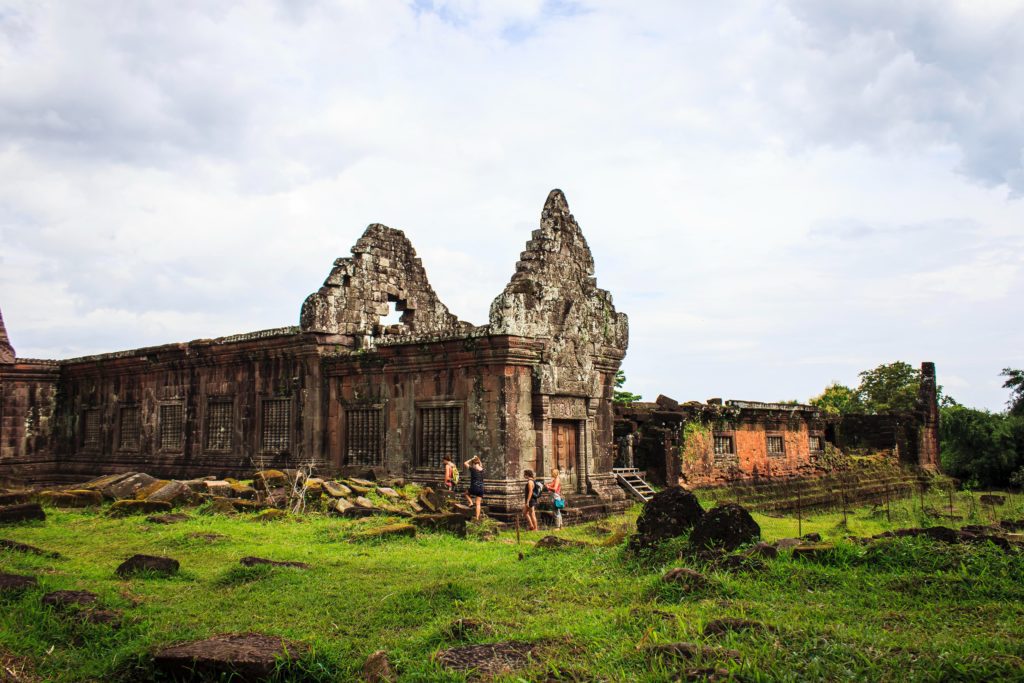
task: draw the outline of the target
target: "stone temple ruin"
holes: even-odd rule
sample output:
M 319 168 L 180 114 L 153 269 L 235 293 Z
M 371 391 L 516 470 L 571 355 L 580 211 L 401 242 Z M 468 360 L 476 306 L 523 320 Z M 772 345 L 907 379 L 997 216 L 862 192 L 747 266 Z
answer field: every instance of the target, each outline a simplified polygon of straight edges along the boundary
M 596 286 L 592 254 L 562 192 L 554 189 L 505 289 L 491 304 L 489 324 L 477 327 L 460 320 L 438 299 L 411 244 L 401 231 L 377 224 L 369 226 L 347 257 L 337 259 L 322 287 L 303 302 L 299 326 L 58 361 L 16 358 L 0 323 L 0 477 L 30 481 L 74 481 L 105 473 L 142 470 L 168 479 L 207 475 L 246 477 L 258 468 L 312 465 L 322 471 L 374 472 L 426 483 L 438 481 L 444 455 L 458 462 L 479 454 L 486 469 L 486 499 L 491 515 L 507 516 L 521 506 L 524 468 L 545 472 L 558 466 L 575 508 L 601 514 L 624 508 L 627 497 L 612 475 L 613 383 L 628 343 L 627 316 L 615 310 L 610 294 Z M 402 313 L 397 325 L 381 324 L 393 306 Z
M 438 298 L 412 245 L 401 231 L 377 224 L 369 226 L 347 256 L 336 260 L 322 287 L 304 300 L 298 326 L 57 361 L 17 358 L 0 317 L 0 479 L 69 484 L 107 473 L 142 471 L 164 478 L 250 476 L 255 469 L 311 466 L 323 473 L 400 477 L 418 483 L 437 483 L 445 455 L 459 463 L 478 454 L 485 464 L 485 500 L 491 515 L 507 519 L 520 508 L 525 468 L 545 473 L 560 468 L 571 511 L 582 518 L 624 509 L 628 492 L 638 495 L 623 475 L 632 470 L 666 484 L 712 485 L 736 480 L 814 475 L 827 444 L 892 449 L 903 462 L 935 468 L 938 450 L 934 366 L 925 363 L 919 411 L 911 415 L 829 418 L 811 407 L 736 401 L 680 404 L 667 398 L 615 408 L 612 401 L 615 376 L 628 346 L 628 318 L 615 310 L 610 293 L 597 287 L 591 251 L 560 190 L 552 190 L 510 281 L 490 306 L 489 323 L 480 327 L 458 320 Z M 704 424 L 703 439 L 684 447 L 680 441 L 687 424 Z M 393 307 L 402 314 L 396 324 L 384 324 Z

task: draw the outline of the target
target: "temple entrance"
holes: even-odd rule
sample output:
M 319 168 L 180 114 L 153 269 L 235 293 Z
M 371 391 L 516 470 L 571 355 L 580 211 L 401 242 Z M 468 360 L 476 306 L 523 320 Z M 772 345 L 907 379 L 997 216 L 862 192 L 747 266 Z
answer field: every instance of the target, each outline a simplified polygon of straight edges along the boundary
M 560 470 L 564 493 L 578 493 L 582 491 L 582 478 L 579 473 L 580 460 L 579 455 L 579 427 L 577 421 L 568 421 L 552 420 L 552 440 L 553 448 L 552 466 Z M 540 474 L 546 481 L 550 476 L 550 471 Z

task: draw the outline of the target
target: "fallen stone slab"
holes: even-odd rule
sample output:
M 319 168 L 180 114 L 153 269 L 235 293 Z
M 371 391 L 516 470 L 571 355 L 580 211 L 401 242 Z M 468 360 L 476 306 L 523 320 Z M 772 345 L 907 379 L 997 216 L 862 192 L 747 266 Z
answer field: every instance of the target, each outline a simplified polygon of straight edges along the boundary
M 59 553 L 52 551 L 47 551 L 34 546 L 6 539 L 0 539 L 0 550 L 5 550 L 37 555 L 56 559 L 62 557 Z
M 835 551 L 835 545 L 832 543 L 817 543 L 813 544 L 798 545 L 792 549 L 792 557 L 795 559 L 817 559 L 831 557 Z
M 155 524 L 164 524 L 164 525 L 177 523 L 187 521 L 191 519 L 189 515 L 181 513 L 172 513 L 168 514 L 151 516 L 146 518 L 146 521 Z
M 262 510 L 252 517 L 252 521 L 259 522 L 270 522 L 284 519 L 288 517 L 288 513 L 282 510 L 270 508 Z
M 253 486 L 257 489 L 266 491 L 276 488 L 287 487 L 290 483 L 287 476 L 282 472 L 278 470 L 262 470 L 256 472 L 253 477 Z
M 264 505 L 254 500 L 250 500 L 238 498 L 230 498 L 231 505 L 237 512 L 257 512 L 266 509 Z
M 46 514 L 40 504 L 36 503 L 26 503 L 0 507 L 0 524 L 7 524 L 28 521 L 41 521 L 46 519 Z
M 535 543 L 535 547 L 540 548 L 576 548 L 587 547 L 589 544 L 577 540 L 567 539 L 552 535 L 549 535 L 542 538 Z
M 699 572 L 688 568 L 672 568 L 662 576 L 662 582 L 678 585 L 688 591 L 696 591 L 708 587 L 711 583 L 709 579 Z
M 65 611 L 79 609 L 94 606 L 98 601 L 98 596 L 90 591 L 80 590 L 59 590 L 45 594 L 41 599 L 42 605 L 61 611 Z
M 769 560 L 776 559 L 778 556 L 778 549 L 774 546 L 768 543 L 762 541 L 757 543 L 745 552 L 744 555 L 749 558 L 759 558 Z
M 173 505 L 187 505 L 197 501 L 197 495 L 187 483 L 180 481 L 170 481 L 149 495 L 145 500 L 156 502 L 165 502 Z
M 333 498 L 342 498 L 352 495 L 352 490 L 347 486 L 339 482 L 326 480 L 322 482 L 322 488 L 327 495 Z
M 153 656 L 154 666 L 158 672 L 175 680 L 208 680 L 263 681 L 275 675 L 287 675 L 288 662 L 304 657 L 309 650 L 306 645 L 274 636 L 255 633 L 217 635 L 207 639 L 188 642 L 157 650 Z
M 161 502 L 146 500 L 132 500 L 127 499 L 114 502 L 106 513 L 112 517 L 120 517 L 141 514 L 148 514 L 162 512 L 169 512 L 172 508 L 171 504 L 167 502 Z
M 236 513 L 236 510 L 230 498 L 216 497 L 210 501 L 210 505 L 201 511 L 204 514 L 228 514 L 232 515 Z
M 369 529 L 355 533 L 351 536 L 350 541 L 355 542 L 371 540 L 404 537 L 414 537 L 416 534 L 416 526 L 406 523 L 399 523 Z
M 391 683 L 398 680 L 392 668 L 386 652 L 383 650 L 378 650 L 371 654 L 367 659 L 363 667 L 363 680 L 366 683 Z
M 739 660 L 741 656 L 740 652 L 736 650 L 714 647 L 705 647 L 689 642 L 670 643 L 650 645 L 645 648 L 645 653 L 650 657 L 655 657 L 685 659 L 693 659 L 699 656 L 703 658 L 710 657 L 720 659 Z
M 978 543 L 991 542 L 1005 551 L 1009 551 L 1012 547 L 1008 540 L 1000 536 L 971 533 L 963 530 L 956 530 L 941 526 L 902 529 L 886 532 L 872 537 L 872 540 L 902 537 L 926 537 L 936 541 L 949 544 L 964 543 Z
M 343 516 L 347 518 L 361 518 L 373 516 L 381 516 L 389 514 L 385 511 L 378 508 L 366 508 L 353 506 L 348 508 L 344 511 Z
M 36 587 L 38 584 L 36 577 L 4 573 L 0 573 L 0 595 L 5 596 L 15 595 Z
M 467 519 L 463 515 L 457 514 L 442 514 L 418 515 L 412 516 L 411 520 L 413 524 L 422 529 L 452 533 L 460 537 L 465 537 L 467 532 Z
M 355 506 L 360 507 L 366 509 L 371 509 L 376 507 L 373 502 L 366 498 L 362 496 L 357 496 L 354 501 Z
M 1004 505 L 1006 501 L 1006 497 L 1004 495 L 988 494 L 982 494 L 979 499 L 983 505 L 998 506 Z
M 363 478 L 359 478 L 351 477 L 347 480 L 357 485 L 373 489 L 377 486 L 376 482 Z
M 690 546 L 697 551 L 712 548 L 717 548 L 730 552 L 742 546 L 756 541 L 760 536 L 760 528 L 745 508 L 732 502 L 714 507 L 704 514 L 695 524 L 689 540 Z
M 344 498 L 338 498 L 329 502 L 328 507 L 328 511 L 343 515 L 350 509 L 354 507 L 353 503 L 350 502 Z
M 128 559 L 118 566 L 115 573 L 120 577 L 125 578 L 144 573 L 166 576 L 170 576 L 178 573 L 180 566 L 179 562 L 172 558 L 137 554 Z
M 805 542 L 798 538 L 783 538 L 778 540 L 774 543 L 774 547 L 778 550 L 790 549 L 801 545 Z
M 134 473 L 128 472 L 110 474 L 101 476 L 77 485 L 79 489 L 97 490 L 101 491 L 105 487 L 115 484 L 131 476 Z
M 1000 521 L 1000 527 L 1008 531 L 1015 532 L 1024 532 L 1024 518 L 1019 520 L 1004 520 Z
M 703 631 L 703 636 L 713 636 L 722 635 L 729 632 L 753 631 L 760 632 L 775 631 L 774 627 L 755 621 L 738 618 L 722 618 L 713 620 L 707 623 Z
M 116 500 L 121 500 L 134 499 L 140 490 L 158 481 L 156 478 L 144 473 L 131 473 L 121 479 L 117 480 L 112 483 L 98 488 L 105 498 Z
M 6 491 L 0 492 L 0 506 L 4 506 L 20 504 L 31 502 L 32 498 L 37 494 L 33 491 L 25 490 L 20 490 L 18 491 Z
M 513 641 L 460 646 L 440 651 L 436 656 L 436 661 L 442 666 L 455 672 L 470 673 L 476 678 L 490 678 L 513 673 L 530 665 L 536 650 L 535 644 Z
M 346 485 L 356 494 L 360 496 L 364 496 L 374 491 L 375 487 L 371 485 L 372 486 L 367 486 L 361 485 L 356 483 L 351 480 L 346 480 Z
M 376 491 L 379 495 L 395 500 L 401 498 L 400 494 L 395 490 L 389 487 L 381 486 L 376 489 Z
M 309 569 L 310 565 L 304 562 L 292 561 L 278 561 L 252 556 L 249 556 L 239 559 L 240 564 L 249 567 L 257 565 L 267 565 L 281 567 L 288 567 L 302 569 Z

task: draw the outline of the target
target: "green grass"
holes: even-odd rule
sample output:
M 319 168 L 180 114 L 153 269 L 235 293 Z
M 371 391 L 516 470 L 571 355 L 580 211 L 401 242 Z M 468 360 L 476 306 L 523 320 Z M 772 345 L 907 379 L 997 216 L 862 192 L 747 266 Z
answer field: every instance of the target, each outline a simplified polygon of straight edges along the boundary
M 882 511 L 864 507 L 848 513 L 845 527 L 841 511 L 808 515 L 801 523 L 803 533 L 816 532 L 840 543 L 836 553 L 822 562 L 797 561 L 784 554 L 762 573 L 724 574 L 675 558 L 670 548 L 645 559 L 628 556 L 622 543 L 609 547 L 540 550 L 531 543 L 547 533 L 503 532 L 492 541 L 421 532 L 417 537 L 356 544 L 347 540 L 358 530 L 396 520 L 345 520 L 315 515 L 262 524 L 247 517 L 199 516 L 175 525 L 150 525 L 141 517 L 113 519 L 91 512 L 49 510 L 47 522 L 0 527 L 0 536 L 62 552 L 64 560 L 0 551 L 0 571 L 37 575 L 41 587 L 0 605 L 0 650 L 30 660 L 41 681 L 144 680 L 147 653 L 157 646 L 228 632 L 260 631 L 310 643 L 314 653 L 302 663 L 311 680 L 354 680 L 368 654 L 384 648 L 404 681 L 459 681 L 431 660 L 437 650 L 465 643 L 520 639 L 541 644 L 540 662 L 507 680 L 537 680 L 554 673 L 568 680 L 663 681 L 695 668 L 725 668 L 741 680 L 1024 680 L 1024 555 L 1007 555 L 992 546 L 942 546 L 920 539 L 896 539 L 867 548 L 841 539 L 939 520 L 920 513 L 917 497 L 891 504 L 891 525 Z M 41 593 L 59 589 L 87 589 L 99 594 L 104 606 L 124 610 L 125 624 L 120 630 L 63 620 L 39 606 Z M 736 649 L 743 655 L 738 663 L 709 656 L 692 662 L 650 661 L 638 647 L 681 640 Z M 113 569 L 132 553 L 168 555 L 181 561 L 181 574 L 172 578 L 117 579 Z M 778 628 L 776 633 L 742 633 L 707 639 L 700 634 L 707 621 L 727 616 L 754 619 Z M 697 594 L 685 594 L 659 580 L 672 565 L 709 570 L 713 585 Z M 624 516 L 564 530 L 559 534 L 596 544 L 607 537 L 595 525 L 617 530 L 635 520 L 638 508 Z M 797 535 L 797 519 L 755 515 L 766 539 Z M 312 569 L 238 565 L 246 554 L 308 563 Z M 448 628 L 459 617 L 481 621 L 487 628 L 461 637 Z M 999 511 L 1004 518 L 1024 518 L 1024 498 L 1017 496 Z M 987 508 L 966 519 L 962 523 L 986 522 Z

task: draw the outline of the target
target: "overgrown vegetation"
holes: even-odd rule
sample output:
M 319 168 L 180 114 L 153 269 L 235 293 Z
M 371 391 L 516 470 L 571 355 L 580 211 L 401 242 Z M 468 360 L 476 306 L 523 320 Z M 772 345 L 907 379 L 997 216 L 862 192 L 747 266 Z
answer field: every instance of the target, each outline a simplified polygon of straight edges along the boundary
M 1024 556 L 985 546 L 943 546 L 921 539 L 897 539 L 867 546 L 846 542 L 847 535 L 871 535 L 892 528 L 936 522 L 948 495 L 937 491 L 924 498 L 893 502 L 887 514 L 876 506 L 793 518 L 754 515 L 768 540 L 815 531 L 838 544 L 835 552 L 813 561 L 793 559 L 785 552 L 762 572 L 728 573 L 692 564 L 711 578 L 709 587 L 691 595 L 667 585 L 659 578 L 670 566 L 687 566 L 672 553 L 638 560 L 624 553 L 622 527 L 633 523 L 635 513 L 561 531 L 561 536 L 585 542 L 585 546 L 544 550 L 531 545 L 546 533 L 486 533 L 465 540 L 434 532 L 372 544 L 347 542 L 358 531 L 397 521 L 389 518 L 350 520 L 312 514 L 259 525 L 246 516 L 199 516 L 171 526 L 146 523 L 142 518 L 111 518 L 97 512 L 49 510 L 48 521 L 1 528 L 0 536 L 63 553 L 63 560 L 0 550 L 0 571 L 38 576 L 40 587 L 7 601 L 0 612 L 0 652 L 26 661 L 40 681 L 146 681 L 149 653 L 155 646 L 222 633 L 258 630 L 311 644 L 314 650 L 302 664 L 307 680 L 357 680 L 367 654 L 384 648 L 403 681 L 459 681 L 464 677 L 443 669 L 432 657 L 440 650 L 458 645 L 509 640 L 537 643 L 539 653 L 530 666 L 505 680 L 667 681 L 699 669 L 722 669 L 741 680 L 1002 680 L 1019 677 L 1024 650 Z M 58 589 L 92 589 L 106 606 L 125 611 L 121 629 L 69 621 L 40 606 L 41 593 Z M 181 560 L 181 574 L 171 578 L 117 579 L 112 570 L 133 553 L 168 555 Z M 989 523 L 994 516 L 1024 518 L 1024 496 L 1012 496 L 1002 509 L 973 503 L 976 495 L 961 491 L 952 502 L 963 523 Z M 709 649 L 694 660 L 650 659 L 644 647 L 677 641 L 694 642 Z M 776 630 L 703 636 L 704 625 L 723 616 L 757 620 Z M 248 555 L 308 563 L 310 570 L 265 566 L 241 569 L 238 560 Z M 451 627 L 460 618 L 482 625 L 472 632 Z M 720 656 L 718 646 L 739 651 L 739 661 Z

